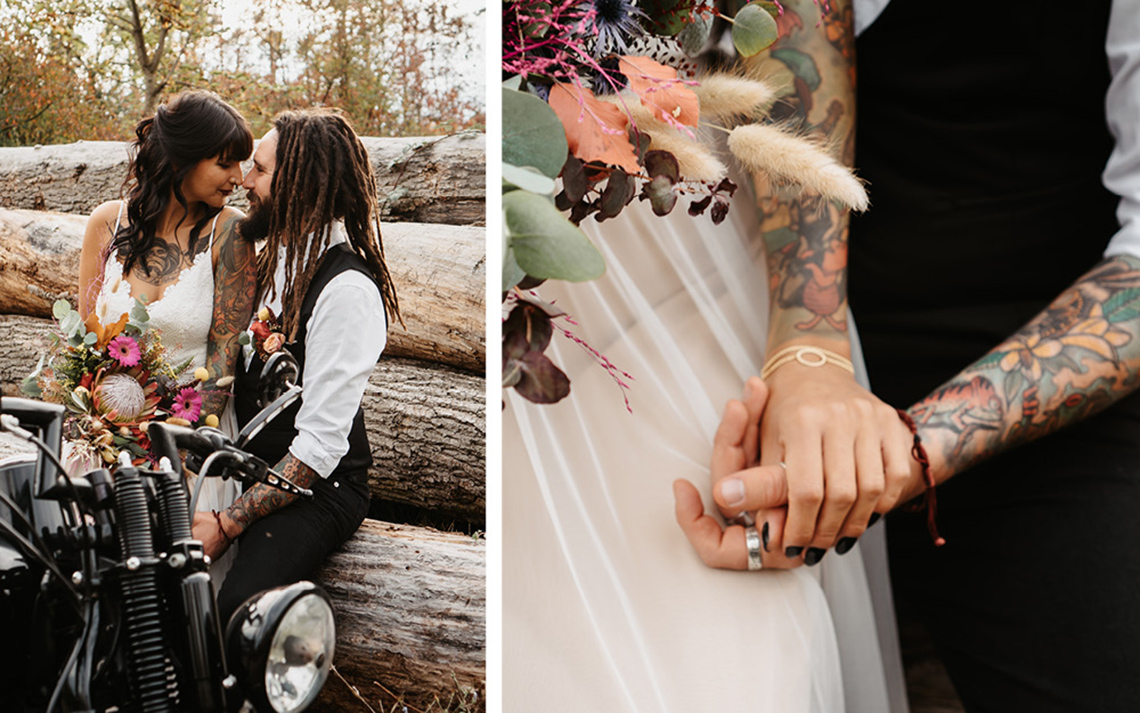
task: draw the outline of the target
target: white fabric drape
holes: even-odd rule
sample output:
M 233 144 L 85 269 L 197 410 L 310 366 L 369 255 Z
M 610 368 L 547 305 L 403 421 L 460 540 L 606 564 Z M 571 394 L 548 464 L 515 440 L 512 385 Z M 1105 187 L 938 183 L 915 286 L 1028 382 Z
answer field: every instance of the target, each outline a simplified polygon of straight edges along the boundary
M 606 258 L 607 275 L 594 282 L 540 288 L 580 324 L 565 326 L 635 378 L 629 397 L 634 413 L 627 413 L 619 388 L 586 350 L 557 333 L 547 353 L 572 378 L 572 396 L 555 406 L 535 406 L 510 393 L 504 417 L 503 676 L 505 711 L 779 711 L 789 713 L 877 713 L 907 710 L 890 604 L 873 600 L 863 565 L 864 543 L 843 558 L 831 552 L 816 569 L 754 573 L 711 570 L 702 564 L 674 521 L 671 481 L 682 476 L 697 485 L 710 509 L 708 463 L 713 437 L 725 400 L 739 397 L 744 380 L 762 366 L 768 298 L 762 248 L 746 187 L 742 187 L 726 222 L 717 228 L 707 216 L 689 218 L 684 202 L 663 220 L 635 201 L 611 224 L 583 223 Z M 886 592 L 885 568 L 879 567 L 880 595 Z

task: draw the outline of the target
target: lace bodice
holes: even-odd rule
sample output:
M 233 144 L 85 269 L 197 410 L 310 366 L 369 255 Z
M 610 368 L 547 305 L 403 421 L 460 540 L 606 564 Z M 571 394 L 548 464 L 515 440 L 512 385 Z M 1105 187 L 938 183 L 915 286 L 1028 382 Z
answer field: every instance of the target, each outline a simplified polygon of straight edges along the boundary
M 169 361 L 174 366 L 189 358 L 193 360 L 189 370 L 205 365 L 208 340 L 214 301 L 214 280 L 212 260 L 212 245 L 217 217 L 211 227 L 208 248 L 196 256 L 191 266 L 181 272 L 176 282 L 166 287 L 160 299 L 147 305 L 151 325 L 160 331 Z M 103 324 L 113 323 L 124 313 L 128 313 L 134 304 L 129 283 L 123 276 L 123 266 L 113 255 L 106 260 L 101 289 L 95 304 L 96 313 Z M 120 223 L 117 219 L 115 231 Z

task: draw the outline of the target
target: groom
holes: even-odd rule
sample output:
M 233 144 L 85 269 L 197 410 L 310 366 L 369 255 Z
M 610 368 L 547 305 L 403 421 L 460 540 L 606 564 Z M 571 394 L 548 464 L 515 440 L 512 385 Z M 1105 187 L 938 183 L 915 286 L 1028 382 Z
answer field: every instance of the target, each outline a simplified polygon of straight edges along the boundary
M 252 211 L 239 227 L 245 239 L 265 242 L 258 259 L 258 320 L 275 322 L 253 328 L 254 341 L 239 362 L 234 398 L 239 424 L 244 425 L 257 413 L 258 376 L 265 356 L 277 348 L 280 337 L 263 338 L 268 331 L 280 334 L 300 366 L 301 401 L 277 418 L 251 442 L 249 449 L 289 480 L 314 492 L 311 498 L 303 498 L 257 483 L 222 513 L 197 513 L 193 533 L 204 542 L 207 554 L 216 559 L 236 540 L 241 544 L 217 599 L 223 623 L 253 593 L 310 577 L 324 559 L 354 533 L 366 515 L 368 505 L 367 470 L 372 462 L 361 405 L 366 383 L 386 342 L 387 317 L 399 318 L 398 305 L 384 259 L 380 235 L 375 185 L 367 152 L 347 120 L 333 110 L 317 109 L 280 114 L 259 144 L 244 182 Z

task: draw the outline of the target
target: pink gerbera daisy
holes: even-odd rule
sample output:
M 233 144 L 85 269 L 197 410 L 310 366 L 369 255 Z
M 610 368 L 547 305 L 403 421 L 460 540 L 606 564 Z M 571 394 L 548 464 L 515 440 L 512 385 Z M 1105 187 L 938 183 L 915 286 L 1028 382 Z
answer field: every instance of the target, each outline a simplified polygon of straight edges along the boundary
M 191 387 L 187 387 L 180 390 L 174 399 L 174 403 L 172 409 L 172 414 L 176 417 L 184 419 L 192 423 L 196 422 L 200 416 L 202 400 L 201 396 L 197 390 Z
M 121 335 L 114 338 L 110 343 L 108 347 L 109 356 L 119 362 L 122 366 L 131 367 L 138 364 L 142 355 L 140 347 L 134 339 L 125 335 Z

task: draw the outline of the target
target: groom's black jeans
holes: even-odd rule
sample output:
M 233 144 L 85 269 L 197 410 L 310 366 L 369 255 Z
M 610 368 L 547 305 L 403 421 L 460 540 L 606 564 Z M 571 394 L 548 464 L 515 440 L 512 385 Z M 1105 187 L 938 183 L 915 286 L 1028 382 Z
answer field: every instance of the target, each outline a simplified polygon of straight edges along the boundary
M 312 498 L 300 498 L 287 506 L 253 523 L 238 540 L 238 553 L 218 594 L 218 610 L 224 628 L 231 616 L 247 598 L 261 591 L 303 580 L 312 576 L 327 557 L 355 533 L 368 512 L 369 492 L 363 478 L 334 473 L 326 479 L 318 479 L 312 486 Z

